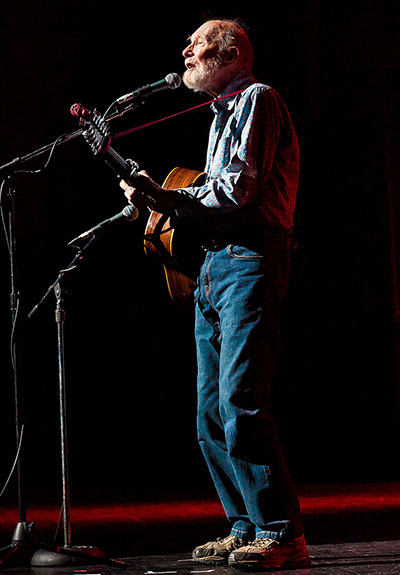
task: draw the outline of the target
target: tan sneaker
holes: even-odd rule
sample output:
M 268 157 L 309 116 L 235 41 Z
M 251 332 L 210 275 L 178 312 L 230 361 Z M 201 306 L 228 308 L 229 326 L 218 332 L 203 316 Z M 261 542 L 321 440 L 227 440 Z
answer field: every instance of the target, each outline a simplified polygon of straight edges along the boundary
M 262 538 L 257 539 L 250 544 L 237 549 L 230 553 L 228 560 L 229 565 L 235 567 L 274 569 L 280 568 L 284 566 L 288 568 L 298 568 L 307 567 L 311 564 L 307 549 L 304 534 L 302 536 L 287 542 L 280 542 L 274 539 Z
M 207 564 L 227 564 L 229 554 L 236 549 L 243 547 L 246 543 L 246 540 L 237 537 L 233 535 L 230 535 L 222 539 L 218 537 L 216 541 L 212 541 L 200 546 L 196 547 L 192 553 L 192 557 L 195 561 Z

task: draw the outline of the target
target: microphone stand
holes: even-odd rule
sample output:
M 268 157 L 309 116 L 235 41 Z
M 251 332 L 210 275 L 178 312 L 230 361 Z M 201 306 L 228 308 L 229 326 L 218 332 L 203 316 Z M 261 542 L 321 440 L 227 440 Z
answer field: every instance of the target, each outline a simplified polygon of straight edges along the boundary
M 82 262 L 84 253 L 97 236 L 94 234 L 83 247 L 78 249 L 77 253 L 68 267 L 60 271 L 57 278 L 38 303 L 34 307 L 28 315 L 30 319 L 51 291 L 55 293 L 56 301 L 55 320 L 57 324 L 58 366 L 59 400 L 61 441 L 62 494 L 63 530 L 63 546 L 41 545 L 42 549 L 37 550 L 31 559 L 31 565 L 37 567 L 47 567 L 72 565 L 78 559 L 94 564 L 105 563 L 118 567 L 125 567 L 126 563 L 113 559 L 108 559 L 101 550 L 93 546 L 72 546 L 71 539 L 69 484 L 68 451 L 67 422 L 67 412 L 65 374 L 65 346 L 64 341 L 66 312 L 65 307 L 66 296 L 68 292 L 65 288 L 65 284 L 71 272 L 78 268 L 78 263 Z
M 10 200 L 10 208 L 8 216 L 8 243 L 10 258 L 10 281 L 11 285 L 10 298 L 11 323 L 12 327 L 11 358 L 13 373 L 15 420 L 16 444 L 17 493 L 18 501 L 19 520 L 14 530 L 11 541 L 9 545 L 0 549 L 0 566 L 13 556 L 25 546 L 34 527 L 34 522 L 27 523 L 26 507 L 23 494 L 23 475 L 22 470 L 23 456 L 23 431 L 24 427 L 22 423 L 21 413 L 22 413 L 20 397 L 21 396 L 19 383 L 20 377 L 20 357 L 18 344 L 19 338 L 18 319 L 19 297 L 18 287 L 16 285 L 17 270 L 16 265 L 16 238 L 14 233 L 15 225 L 15 190 L 10 176 L 9 190 L 7 194 Z
M 10 304 L 12 328 L 13 332 L 12 355 L 14 390 L 14 400 L 17 454 L 16 459 L 19 521 L 14 530 L 10 544 L 0 549 L 0 566 L 4 565 L 10 558 L 27 546 L 29 537 L 28 536 L 34 529 L 35 522 L 27 523 L 26 518 L 26 506 L 23 495 L 23 485 L 22 462 L 23 447 L 22 443 L 23 435 L 23 425 L 21 421 L 19 374 L 20 355 L 17 343 L 18 326 L 17 319 L 19 302 L 15 282 L 17 268 L 16 261 L 15 206 L 15 191 L 14 186 L 10 184 L 9 191 L 11 202 L 9 217 L 8 244 L 9 242 L 11 287 Z M 37 157 L 50 152 L 60 145 L 68 142 L 83 134 L 85 126 L 78 130 L 58 137 L 55 142 L 42 147 L 21 157 L 17 157 L 0 167 L 0 181 L 12 180 L 17 172 L 34 173 L 21 168 L 25 163 Z M 143 104 L 143 101 L 136 101 L 123 108 L 117 109 L 111 114 L 107 115 L 104 119 L 108 122 Z M 64 509 L 64 515 L 68 515 L 64 521 L 65 539 L 64 551 L 65 555 L 70 555 L 69 540 L 69 524 L 68 509 Z M 63 456 L 63 483 L 65 487 L 64 503 L 68 505 L 66 467 L 67 459 L 65 451 Z M 62 311 L 60 306 L 58 313 L 60 318 L 59 324 L 59 344 L 62 348 L 63 328 Z M 63 377 L 63 366 L 60 365 L 60 378 Z M 63 353 L 61 348 L 58 353 Z M 62 289 L 59 296 L 62 297 Z M 119 563 L 113 560 L 113 564 Z M 79 555 L 77 550 L 75 556 Z M 58 305 L 61 306 L 61 299 Z

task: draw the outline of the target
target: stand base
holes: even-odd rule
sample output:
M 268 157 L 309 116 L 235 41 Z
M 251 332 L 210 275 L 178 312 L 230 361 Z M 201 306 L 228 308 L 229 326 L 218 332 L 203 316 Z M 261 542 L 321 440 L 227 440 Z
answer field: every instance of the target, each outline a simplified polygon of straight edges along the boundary
M 31 535 L 33 531 L 35 524 L 34 522 L 19 522 L 16 526 L 12 538 L 12 544 L 15 545 L 25 542 Z
M 42 567 L 69 566 L 74 564 L 75 560 L 74 558 L 64 554 L 46 550 L 40 549 L 33 554 L 31 561 L 31 566 Z
M 30 546 L 31 542 L 31 536 L 35 523 L 19 522 L 16 526 L 13 534 L 11 544 L 1 549 L 0 550 L 0 566 L 6 563 L 8 560 L 15 559 L 16 555 L 21 553 L 25 555 L 27 550 Z
M 124 568 L 126 567 L 125 562 L 107 558 L 103 551 L 93 546 L 72 546 L 68 547 L 57 547 L 56 550 L 46 549 L 40 549 L 32 556 L 31 565 L 37 567 L 69 566 L 77 563 L 82 564 L 106 564 Z
M 20 543 L 13 543 L 1 549 L 0 550 L 0 566 L 7 562 L 22 546 L 22 544 Z

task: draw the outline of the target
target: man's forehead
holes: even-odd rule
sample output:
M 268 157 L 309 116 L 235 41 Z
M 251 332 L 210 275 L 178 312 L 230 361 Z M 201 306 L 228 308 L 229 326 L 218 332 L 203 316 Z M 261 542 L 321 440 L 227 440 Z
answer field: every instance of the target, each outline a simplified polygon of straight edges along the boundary
M 188 41 L 193 41 L 197 39 L 198 38 L 207 38 L 207 35 L 209 31 L 213 28 L 214 28 L 215 24 L 215 23 L 211 21 L 205 23 L 201 26 L 192 34 L 187 37 Z

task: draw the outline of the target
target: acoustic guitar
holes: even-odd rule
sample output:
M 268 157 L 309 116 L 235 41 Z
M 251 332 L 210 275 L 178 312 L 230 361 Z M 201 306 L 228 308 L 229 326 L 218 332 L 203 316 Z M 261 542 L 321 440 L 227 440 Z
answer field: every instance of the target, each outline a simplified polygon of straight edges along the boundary
M 146 255 L 161 259 L 165 274 L 168 290 L 172 301 L 184 310 L 193 310 L 193 293 L 196 286 L 196 276 L 204 254 L 197 238 L 195 222 L 189 218 L 178 218 L 152 210 L 146 225 L 144 235 L 144 248 Z M 90 119 L 85 119 L 83 136 L 95 155 L 102 154 L 106 162 L 117 174 L 134 187 L 139 170 L 138 164 L 132 160 L 122 158 L 111 146 L 111 135 L 109 127 L 105 119 L 95 111 L 90 113 Z M 168 174 L 163 184 L 163 188 L 171 190 L 196 185 L 201 185 L 205 176 L 204 172 L 177 167 Z
M 193 292 L 196 286 L 196 275 L 204 254 L 201 250 L 194 223 L 191 219 L 181 218 L 173 218 L 168 215 L 157 212 L 153 210 L 150 214 L 145 230 L 144 239 L 144 246 L 146 255 L 159 257 L 162 261 L 169 293 L 172 300 L 183 309 L 187 310 L 192 309 Z M 203 172 L 176 167 L 168 175 L 163 184 L 163 188 L 170 190 L 180 188 L 185 188 L 192 185 L 201 185 L 205 175 Z

